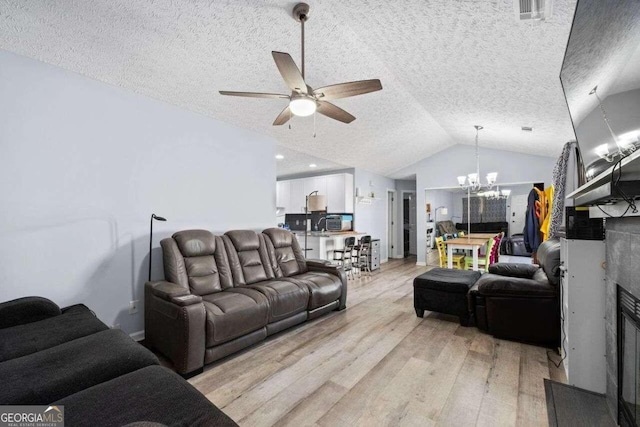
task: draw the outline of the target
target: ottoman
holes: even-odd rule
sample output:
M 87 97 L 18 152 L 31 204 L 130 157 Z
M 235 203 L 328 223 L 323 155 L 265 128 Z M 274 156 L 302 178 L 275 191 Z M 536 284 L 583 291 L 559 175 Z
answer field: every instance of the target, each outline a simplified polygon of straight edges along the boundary
M 414 307 L 418 317 L 423 317 L 425 310 L 433 311 L 448 314 L 459 316 L 461 326 L 469 326 L 470 314 L 468 308 L 467 295 L 470 289 L 480 277 L 482 273 L 475 271 L 458 270 L 439 268 L 435 268 L 414 279 Z

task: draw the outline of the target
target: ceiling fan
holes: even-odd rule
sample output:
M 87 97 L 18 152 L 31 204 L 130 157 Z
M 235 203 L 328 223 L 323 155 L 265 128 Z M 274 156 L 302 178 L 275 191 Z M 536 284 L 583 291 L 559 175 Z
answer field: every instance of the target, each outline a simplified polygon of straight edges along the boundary
M 304 24 L 308 20 L 309 6 L 305 3 L 297 3 L 293 9 L 293 16 L 301 25 L 302 58 L 300 71 L 291 56 L 287 53 L 272 51 L 273 58 L 285 82 L 291 91 L 290 95 L 282 94 L 247 92 L 219 91 L 223 95 L 258 98 L 289 99 L 289 104 L 278 116 L 272 125 L 282 125 L 290 120 L 292 114 L 298 116 L 309 116 L 317 112 L 326 116 L 344 123 L 351 123 L 356 117 L 327 101 L 336 99 L 345 98 L 381 90 L 382 86 L 379 79 L 357 81 L 326 86 L 314 90 L 305 82 L 304 41 Z

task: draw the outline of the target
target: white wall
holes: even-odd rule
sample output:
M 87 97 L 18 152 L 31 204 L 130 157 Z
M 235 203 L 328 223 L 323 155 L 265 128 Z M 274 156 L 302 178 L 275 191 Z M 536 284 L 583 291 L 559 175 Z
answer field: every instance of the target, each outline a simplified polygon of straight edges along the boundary
M 376 201 L 369 205 L 365 204 L 360 204 L 356 201 L 354 208 L 355 231 L 368 233 L 375 239 L 380 239 L 380 258 L 382 262 L 388 260 L 387 229 L 387 190 L 391 190 L 395 189 L 395 180 L 360 169 L 355 169 L 355 173 L 354 177 L 355 187 L 359 189 L 361 196 L 365 196 L 372 192 L 375 194 Z
M 262 229 L 272 225 L 275 209 L 275 141 L 196 114 L 23 57 L 0 50 L 0 301 L 31 295 L 46 296 L 62 306 L 85 302 L 107 325 L 119 324 L 130 334 L 143 329 L 143 285 L 147 277 L 148 262 L 149 216 L 153 212 L 168 219 L 167 223 L 155 222 L 153 278 L 162 278 L 161 254 L 158 241 L 180 229 L 199 227 L 217 231 L 239 228 Z M 128 315 L 129 300 L 140 300 L 139 314 Z
M 403 176 L 416 174 L 417 187 L 418 241 L 418 263 L 425 263 L 426 236 L 425 188 L 451 187 L 457 184 L 456 177 L 475 171 L 475 147 L 470 145 L 456 145 L 447 149 L 399 171 L 396 175 Z M 553 168 L 557 159 L 550 157 L 530 155 L 506 151 L 480 148 L 480 160 L 481 174 L 483 179 L 487 172 L 498 172 L 498 182 L 512 183 L 525 182 L 543 182 L 547 185 L 551 184 Z M 560 141 L 559 146 L 564 143 Z

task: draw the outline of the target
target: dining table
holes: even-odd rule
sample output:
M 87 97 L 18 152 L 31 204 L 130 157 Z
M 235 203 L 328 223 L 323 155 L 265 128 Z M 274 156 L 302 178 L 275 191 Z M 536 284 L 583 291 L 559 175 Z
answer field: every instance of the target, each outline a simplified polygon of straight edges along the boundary
M 478 237 L 469 235 L 469 236 L 448 239 L 444 242 L 447 246 L 447 268 L 452 269 L 453 267 L 453 251 L 458 249 L 465 250 L 471 250 L 472 254 L 472 267 L 473 271 L 478 271 L 478 253 L 480 248 L 487 245 L 488 241 L 495 235 L 490 235 L 490 237 Z
M 497 235 L 497 233 L 472 233 L 474 232 L 471 233 L 466 235 L 465 237 L 475 238 L 486 239 L 491 239 Z

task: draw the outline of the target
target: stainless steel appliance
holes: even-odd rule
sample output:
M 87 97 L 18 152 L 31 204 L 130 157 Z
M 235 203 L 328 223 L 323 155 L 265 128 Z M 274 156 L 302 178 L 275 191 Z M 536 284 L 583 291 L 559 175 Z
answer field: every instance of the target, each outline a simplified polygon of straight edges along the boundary
M 327 215 L 326 218 L 326 229 L 329 231 L 342 231 L 342 215 Z
M 331 215 L 327 215 L 326 220 L 326 229 L 329 231 L 351 231 L 353 222 L 353 215 L 348 215 L 344 214 L 342 215 L 336 214 Z

